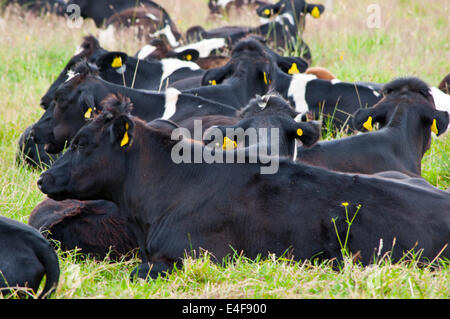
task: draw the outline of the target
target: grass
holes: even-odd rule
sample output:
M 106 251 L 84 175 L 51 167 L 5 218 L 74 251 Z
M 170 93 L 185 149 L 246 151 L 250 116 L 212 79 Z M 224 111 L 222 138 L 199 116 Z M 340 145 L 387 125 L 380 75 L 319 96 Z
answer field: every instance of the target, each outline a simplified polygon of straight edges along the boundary
M 213 264 L 207 254 L 196 258 L 189 257 L 184 260 L 185 266 L 164 279 L 160 278 L 147 284 L 140 280 L 133 282 L 129 281 L 129 273 L 139 262 L 137 258 L 115 262 L 90 259 L 80 261 L 76 250 L 65 254 L 59 250 L 61 272 L 60 282 L 54 298 L 427 298 L 450 298 L 450 270 L 448 261 L 441 261 L 432 267 L 420 265 L 416 256 L 409 256 L 411 260 L 392 265 L 387 255 L 369 268 L 352 263 L 349 255 L 336 270 L 329 262 L 317 263 L 307 261 L 295 262 L 269 256 L 253 261 L 238 255 L 222 264 Z M 416 0 L 386 1 L 377 0 L 381 14 L 381 26 L 377 30 L 366 27 L 367 7 L 373 0 L 344 1 L 331 1 L 333 8 L 327 8 L 320 20 L 308 17 L 304 38 L 312 50 L 313 65 L 327 67 L 342 81 L 367 81 L 386 82 L 401 75 L 416 75 L 435 87 L 450 70 L 449 30 L 449 4 L 447 0 L 425 1 Z M 0 110 L 0 214 L 26 223 L 30 212 L 46 197 L 36 188 L 36 181 L 41 172 L 16 165 L 15 156 L 18 138 L 25 128 L 36 121 L 44 111 L 38 107 L 39 100 L 71 56 L 84 35 L 98 33 L 92 21 L 85 21 L 83 29 L 70 29 L 62 18 L 50 16 L 38 18 L 24 12 L 8 9 L 0 15 L 4 22 L 0 24 L 0 94 L 2 100 Z M 206 1 L 192 0 L 179 1 L 165 0 L 164 4 L 182 32 L 196 24 L 203 25 L 206 29 L 224 25 L 256 25 L 259 21 L 251 12 L 231 13 L 222 19 L 208 19 Z M 446 135 L 439 138 L 433 137 L 432 146 L 423 159 L 423 177 L 438 188 L 445 189 L 450 188 L 450 138 Z M 117 46 L 109 49 L 125 51 L 133 55 L 142 44 L 119 32 Z

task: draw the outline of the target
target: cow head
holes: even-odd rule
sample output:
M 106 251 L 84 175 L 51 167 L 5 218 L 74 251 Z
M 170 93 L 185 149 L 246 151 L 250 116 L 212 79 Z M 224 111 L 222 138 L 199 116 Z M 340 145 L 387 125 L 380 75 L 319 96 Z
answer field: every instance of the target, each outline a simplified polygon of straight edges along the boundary
M 224 145 L 218 145 L 225 149 L 227 141 L 233 143 L 234 141 L 236 147 L 247 147 L 257 143 L 263 143 L 269 145 L 278 145 L 279 149 L 279 155 L 284 156 L 292 156 L 296 153 L 297 141 L 308 147 L 313 145 L 319 140 L 321 133 L 321 125 L 316 122 L 299 122 L 299 115 L 282 97 L 272 94 L 252 99 L 246 107 L 240 111 L 240 117 L 243 119 L 234 125 L 226 126 L 216 126 L 209 129 L 205 132 L 205 137 L 210 137 L 214 136 L 214 130 L 220 130 L 222 136 L 224 136 Z M 278 128 L 278 141 L 271 141 L 270 129 Z M 268 136 L 262 136 L 266 131 Z M 206 144 L 212 140 L 205 140 Z M 254 132 L 249 131 L 250 127 Z M 261 130 L 262 129 L 267 129 L 267 131 Z
M 449 112 L 436 110 L 433 98 L 430 92 L 429 86 L 418 78 L 410 77 L 395 79 L 384 86 L 383 91 L 384 97 L 375 105 L 366 109 L 361 109 L 356 112 L 353 117 L 353 124 L 356 129 L 362 131 L 371 131 L 373 124 L 379 123 L 380 127 L 389 126 L 398 126 L 404 121 L 409 134 L 419 135 L 423 136 L 423 153 L 429 148 L 431 141 L 431 132 L 440 135 L 446 131 L 449 123 Z
M 55 92 L 59 86 L 67 80 L 67 75 L 69 70 L 74 67 L 77 63 L 85 59 L 92 62 L 102 53 L 106 52 L 100 45 L 97 39 L 90 35 L 91 36 L 86 36 L 80 46 L 78 46 L 73 57 L 71 58 L 57 78 L 50 87 L 41 99 L 40 104 L 42 108 L 47 109 L 50 105 L 54 97 Z
M 130 102 L 128 98 L 121 96 L 110 97 L 108 103 L 114 103 L 123 107 L 108 106 L 96 117 L 88 122 L 73 138 L 67 151 L 54 164 L 50 169 L 42 174 L 37 183 L 39 188 L 51 198 L 58 200 L 69 198 L 76 199 L 111 199 L 112 191 L 111 186 L 116 185 L 118 180 L 123 181 L 127 170 L 126 154 L 133 146 L 134 139 L 135 121 L 129 114 Z M 110 174 L 113 170 L 114 174 Z
M 326 8 L 322 5 L 318 4 L 309 4 L 302 0 L 282 0 L 274 4 L 269 4 L 260 6 L 256 11 L 258 16 L 265 19 L 270 19 L 276 16 L 281 15 L 286 13 L 290 13 L 294 19 L 299 19 L 300 15 L 310 14 L 315 18 L 319 18 Z
M 270 55 L 265 50 L 264 45 L 260 43 L 260 42 L 250 38 L 251 39 L 245 39 L 238 42 L 232 52 L 230 61 L 222 67 L 210 69 L 205 73 L 202 79 L 202 85 L 216 85 L 221 83 L 230 78 L 237 78 L 241 79 L 243 84 L 245 83 L 255 85 L 257 94 L 264 94 L 267 90 L 272 80 L 272 74 L 274 69 L 273 62 Z

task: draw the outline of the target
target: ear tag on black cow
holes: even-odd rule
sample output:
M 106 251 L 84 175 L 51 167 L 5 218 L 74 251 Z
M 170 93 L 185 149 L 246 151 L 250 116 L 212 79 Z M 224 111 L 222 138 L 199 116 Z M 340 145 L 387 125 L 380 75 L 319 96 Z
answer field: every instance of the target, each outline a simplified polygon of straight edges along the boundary
M 436 123 L 436 119 L 433 119 L 433 121 L 431 127 L 431 131 L 437 135 L 438 135 L 438 131 Z
M 303 134 L 303 130 L 300 128 L 298 128 L 297 130 L 297 134 L 300 138 Z
M 296 74 L 301 72 L 299 71 L 296 63 L 294 62 L 291 67 L 288 71 L 288 74 L 292 74 L 290 75 Z
M 317 19 L 318 18 L 320 17 L 320 12 L 317 6 L 316 6 L 312 9 L 311 14 L 312 16 Z
M 216 85 L 216 83 L 217 85 L 216 80 L 209 80 L 209 84 L 214 85 Z
M 122 67 L 122 58 L 120 56 L 116 56 L 116 58 L 115 56 L 111 65 L 114 68 L 118 68 Z
M 372 131 L 373 130 L 372 123 L 372 118 L 373 117 L 369 116 L 366 122 L 363 123 L 363 127 L 369 131 Z
M 264 83 L 267 85 L 271 83 L 270 80 L 268 81 L 266 72 L 263 73 L 264 77 Z
M 120 144 L 121 147 L 126 146 L 124 145 L 128 144 L 129 140 L 128 132 L 129 124 L 127 123 L 125 123 L 125 129 L 126 129 L 122 140 Z
M 264 13 L 266 16 L 270 16 L 271 15 L 271 11 L 269 9 L 265 9 L 264 12 Z
M 87 119 L 91 118 L 92 112 L 93 110 L 90 106 L 86 112 L 85 111 L 84 118 Z
M 225 150 L 231 150 L 236 148 L 237 147 L 237 143 L 226 136 L 224 138 L 222 149 Z
M 188 55 L 185 55 L 184 59 L 185 57 L 185 60 L 190 61 L 192 60 L 192 55 L 190 54 L 186 54 Z

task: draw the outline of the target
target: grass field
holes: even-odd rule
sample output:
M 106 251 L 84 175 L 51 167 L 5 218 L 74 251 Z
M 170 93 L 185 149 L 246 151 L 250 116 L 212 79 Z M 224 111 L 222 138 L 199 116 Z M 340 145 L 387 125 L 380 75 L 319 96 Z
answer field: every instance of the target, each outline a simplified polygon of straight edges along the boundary
M 348 257 L 338 270 L 331 268 L 330 263 L 314 264 L 307 261 L 295 263 L 269 256 L 262 260 L 252 261 L 238 255 L 222 265 L 211 263 L 207 255 L 197 259 L 189 257 L 185 261 L 185 267 L 175 272 L 167 278 L 146 283 L 142 281 L 130 282 L 129 273 L 139 263 L 137 258 L 121 262 L 98 261 L 93 259 L 79 261 L 76 252 L 64 254 L 59 251 L 61 275 L 57 291 L 53 298 L 445 298 L 450 298 L 450 264 L 448 260 L 431 267 L 419 267 L 415 256 L 412 261 L 393 264 L 386 258 L 369 267 L 354 265 Z M 443 77 L 450 72 L 450 26 L 448 19 L 450 15 L 448 0 L 423 1 L 419 0 L 349 0 L 345 1 L 321 1 L 328 6 L 321 19 L 307 18 L 304 40 L 310 45 L 313 57 L 313 65 L 327 67 L 342 81 L 365 81 L 386 82 L 398 76 L 417 75 L 432 86 L 437 86 Z M 35 185 L 40 172 L 16 165 L 15 156 L 18 138 L 25 128 L 35 122 L 44 112 L 39 107 L 39 100 L 70 58 L 83 36 L 90 33 L 97 35 L 98 31 L 92 21 L 85 21 L 82 29 L 69 29 L 64 18 L 50 16 L 38 17 L 9 8 L 0 15 L 0 111 L 0 214 L 27 223 L 30 212 L 45 197 Z M 206 0 L 166 0 L 160 2 L 169 12 L 181 31 L 198 24 L 208 28 L 225 25 L 255 25 L 259 21 L 251 11 L 233 12 L 222 19 L 209 20 Z M 433 137 L 432 146 L 423 159 L 423 177 L 442 190 L 450 187 L 450 140 L 448 134 L 438 138 Z M 118 45 L 107 49 L 122 50 L 134 55 L 141 44 L 125 34 L 118 34 Z M 379 28 L 367 27 L 373 3 L 380 10 Z

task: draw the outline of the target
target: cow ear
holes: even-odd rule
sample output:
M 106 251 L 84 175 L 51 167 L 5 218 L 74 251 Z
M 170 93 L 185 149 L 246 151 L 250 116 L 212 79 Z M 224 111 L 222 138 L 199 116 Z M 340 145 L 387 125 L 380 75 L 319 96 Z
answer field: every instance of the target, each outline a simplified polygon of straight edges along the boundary
M 205 130 L 202 138 L 205 145 L 208 145 L 214 147 L 218 147 L 223 145 L 223 141 L 226 136 L 226 130 L 228 126 L 220 126 L 214 125 Z
M 192 61 L 192 62 L 196 61 L 199 57 L 199 51 L 198 51 L 194 49 L 187 49 L 180 52 L 177 52 L 176 55 L 177 59 L 183 60 L 186 61 Z
M 134 129 L 135 125 L 133 121 L 129 117 L 125 115 L 121 115 L 115 118 L 110 130 L 111 143 L 114 145 L 118 145 L 121 149 L 128 150 L 131 146 L 133 142 L 134 134 Z
M 447 130 L 449 123 L 449 114 L 447 111 L 433 110 L 431 113 L 427 111 L 427 116 L 426 114 L 427 121 L 430 126 L 431 131 L 437 135 L 438 136 L 442 134 Z
M 100 70 L 105 70 L 111 68 L 118 70 L 124 67 L 125 64 L 127 60 L 128 56 L 125 52 L 110 52 L 100 55 L 95 62 L 97 66 L 98 66 Z
M 206 71 L 202 78 L 201 84 L 202 86 L 211 85 L 216 85 L 221 83 L 228 77 L 232 75 L 233 68 L 230 64 L 226 64 L 226 65 L 221 67 L 210 69 Z
M 306 8 L 306 12 L 308 13 L 315 18 L 320 18 L 321 14 L 324 12 L 325 8 L 323 5 L 317 4 L 307 4 Z
M 353 119 L 352 120 L 354 128 L 359 131 L 373 131 L 373 124 L 377 123 L 382 123 L 382 124 L 386 123 L 387 109 L 375 105 L 375 106 L 369 108 L 361 109 L 357 110 L 353 115 Z
M 297 57 L 296 58 L 292 57 L 281 57 L 280 55 L 279 59 L 277 56 L 277 64 L 280 69 L 285 73 L 293 75 L 294 74 L 299 73 L 303 73 L 307 70 L 308 66 L 308 62 L 307 62 L 301 58 Z
M 308 122 L 297 122 L 294 126 L 294 131 L 290 133 L 292 134 L 301 141 L 304 146 L 309 147 L 313 145 L 320 139 L 321 135 L 321 123 L 317 121 L 312 121 Z
M 82 107 L 82 109 L 85 119 L 90 118 L 93 116 L 95 109 L 96 111 L 94 95 L 88 92 L 82 92 L 79 98 L 79 101 Z

